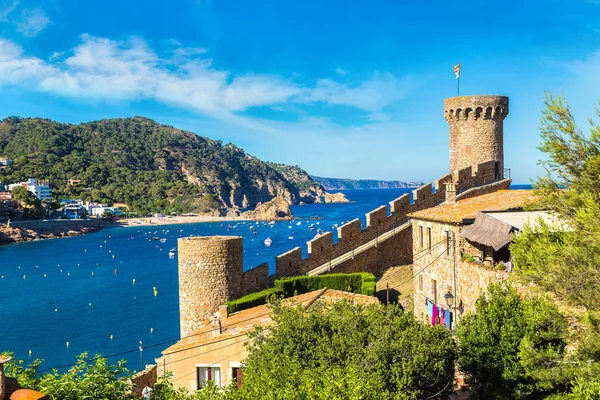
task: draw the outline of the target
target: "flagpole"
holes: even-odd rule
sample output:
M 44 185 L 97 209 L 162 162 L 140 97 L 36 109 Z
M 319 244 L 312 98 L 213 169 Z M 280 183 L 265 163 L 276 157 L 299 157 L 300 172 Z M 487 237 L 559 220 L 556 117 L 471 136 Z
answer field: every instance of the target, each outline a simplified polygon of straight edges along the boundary
M 460 74 L 459 77 L 457 79 L 457 96 L 460 96 Z

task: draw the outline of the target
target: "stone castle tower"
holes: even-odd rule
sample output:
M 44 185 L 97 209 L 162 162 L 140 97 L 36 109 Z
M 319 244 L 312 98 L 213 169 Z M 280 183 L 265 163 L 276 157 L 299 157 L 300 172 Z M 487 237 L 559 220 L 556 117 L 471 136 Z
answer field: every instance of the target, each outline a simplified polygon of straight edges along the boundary
M 496 179 L 502 179 L 504 168 L 503 141 L 503 122 L 508 114 L 508 96 L 484 95 L 480 96 L 462 96 L 444 99 L 444 114 L 449 126 L 450 172 L 490 160 L 496 160 Z
M 205 326 L 206 324 L 226 301 L 239 297 L 242 291 L 241 285 L 243 273 L 243 238 L 238 236 L 213 236 L 209 237 L 190 237 L 178 239 L 179 304 L 180 308 L 180 334 L 182 339 Z

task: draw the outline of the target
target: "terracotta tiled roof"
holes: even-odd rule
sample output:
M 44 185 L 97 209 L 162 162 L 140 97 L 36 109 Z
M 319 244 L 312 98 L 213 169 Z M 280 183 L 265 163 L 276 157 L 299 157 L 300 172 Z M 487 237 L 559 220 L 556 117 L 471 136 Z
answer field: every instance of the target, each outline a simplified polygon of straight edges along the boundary
M 265 326 L 272 324 L 271 314 L 272 310 L 266 305 L 262 305 L 231 314 L 227 319 L 221 319 L 221 323 L 222 333 L 218 335 L 212 335 L 212 323 L 207 323 L 204 327 L 188 337 L 182 339 L 162 352 L 165 355 L 171 353 L 180 351 L 225 340 L 228 338 L 233 338 L 251 331 L 256 325 Z M 327 303 L 342 300 L 350 300 L 356 303 L 363 304 L 372 304 L 380 302 L 376 297 L 330 289 L 323 289 L 288 298 L 284 301 L 289 304 L 302 304 L 308 307 L 316 301 L 321 301 Z
M 519 209 L 534 201 L 535 197 L 532 190 L 501 190 L 496 192 L 462 200 L 459 200 L 454 203 L 444 203 L 438 206 L 426 209 L 409 214 L 412 218 L 451 223 L 460 223 L 464 219 L 474 219 L 478 211 L 505 211 L 513 209 Z

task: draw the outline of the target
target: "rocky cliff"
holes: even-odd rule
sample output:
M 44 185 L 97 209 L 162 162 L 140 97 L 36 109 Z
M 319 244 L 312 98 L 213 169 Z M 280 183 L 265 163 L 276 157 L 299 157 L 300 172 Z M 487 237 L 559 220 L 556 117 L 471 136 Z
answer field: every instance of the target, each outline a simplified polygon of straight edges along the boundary
M 259 205 L 253 210 L 243 213 L 241 218 L 247 218 L 258 221 L 288 220 L 293 218 L 288 201 L 281 197 L 277 197 L 267 202 Z

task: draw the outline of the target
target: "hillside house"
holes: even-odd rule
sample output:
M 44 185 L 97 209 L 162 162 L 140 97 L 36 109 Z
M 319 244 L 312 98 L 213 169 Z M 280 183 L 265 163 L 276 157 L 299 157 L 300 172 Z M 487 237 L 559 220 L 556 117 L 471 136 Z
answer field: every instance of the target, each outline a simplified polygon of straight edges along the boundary
M 21 182 L 7 186 L 11 192 L 15 187 L 20 186 L 26 189 L 32 193 L 40 200 L 50 200 L 52 195 L 52 190 L 47 181 L 40 182 L 36 182 L 34 178 L 30 178 L 25 182 Z
M 447 326 L 451 329 L 463 313 L 474 311 L 474 304 L 491 281 L 504 279 L 511 268 L 508 246 L 512 240 L 514 232 L 521 230 L 526 223 L 530 223 L 540 218 L 552 223 L 553 219 L 548 213 L 523 211 L 524 206 L 534 201 L 533 191 L 528 190 L 501 190 L 496 192 L 469 198 L 454 200 L 450 199 L 438 206 L 412 213 L 413 237 L 414 312 L 418 318 Z
M 235 380 L 240 386 L 243 374 L 242 365 L 248 354 L 245 344 L 248 340 L 247 334 L 257 325 L 267 327 L 273 323 L 271 316 L 272 311 L 266 304 L 228 315 L 225 306 L 221 307 L 217 317 L 211 321 L 207 321 L 204 327 L 192 334 L 182 339 L 162 352 L 163 356 L 156 360 L 158 377 L 168 371 L 173 374 L 171 381 L 177 389 L 181 387 L 191 390 L 197 390 L 205 386 L 209 381 L 213 381 L 217 386 L 226 386 Z M 322 289 L 292 297 L 284 301 L 293 304 L 302 304 L 307 308 L 319 301 L 327 303 L 342 300 L 348 300 L 362 304 L 371 304 L 379 302 L 376 297 L 329 289 Z

